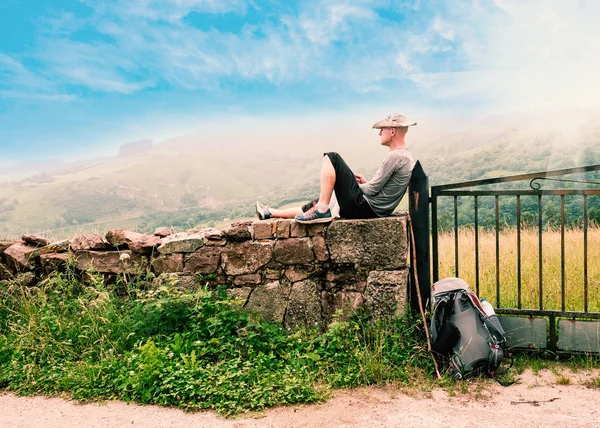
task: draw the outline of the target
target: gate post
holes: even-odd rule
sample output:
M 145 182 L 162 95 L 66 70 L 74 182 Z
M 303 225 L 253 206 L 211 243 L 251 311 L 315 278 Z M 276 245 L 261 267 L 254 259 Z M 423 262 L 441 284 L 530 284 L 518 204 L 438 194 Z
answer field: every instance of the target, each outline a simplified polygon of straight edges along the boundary
M 429 191 L 428 178 L 423 169 L 419 161 L 417 161 L 413 169 L 411 179 L 409 185 L 409 213 L 412 220 L 415 248 L 413 249 L 411 245 L 410 258 L 410 279 L 409 294 L 411 309 L 418 313 L 419 309 L 418 296 L 416 290 L 416 278 L 418 281 L 423 307 L 426 309 L 430 299 L 430 247 L 429 224 Z M 416 266 L 413 266 L 413 259 L 416 258 Z

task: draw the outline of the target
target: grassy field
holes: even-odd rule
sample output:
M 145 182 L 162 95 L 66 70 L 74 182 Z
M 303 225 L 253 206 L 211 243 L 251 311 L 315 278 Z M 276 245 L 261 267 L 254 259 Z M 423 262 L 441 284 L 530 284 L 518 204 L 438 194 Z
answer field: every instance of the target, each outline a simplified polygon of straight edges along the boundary
M 583 230 L 572 229 L 565 231 L 565 310 L 570 311 L 584 311 L 584 249 Z M 560 230 L 542 232 L 542 304 L 544 309 L 560 310 L 562 305 L 561 288 L 561 239 Z M 521 230 L 521 272 L 522 308 L 540 309 L 538 234 L 537 229 L 533 230 Z M 500 307 L 516 308 L 518 303 L 517 230 L 501 231 L 499 238 L 500 281 Z M 479 296 L 487 299 L 496 307 L 496 244 L 494 231 L 479 231 Z M 588 311 L 600 312 L 600 227 L 588 228 Z M 459 234 L 459 267 L 458 276 L 462 278 L 475 290 L 475 233 L 473 229 L 460 229 Z M 454 233 L 439 235 L 440 278 L 456 276 L 454 253 Z

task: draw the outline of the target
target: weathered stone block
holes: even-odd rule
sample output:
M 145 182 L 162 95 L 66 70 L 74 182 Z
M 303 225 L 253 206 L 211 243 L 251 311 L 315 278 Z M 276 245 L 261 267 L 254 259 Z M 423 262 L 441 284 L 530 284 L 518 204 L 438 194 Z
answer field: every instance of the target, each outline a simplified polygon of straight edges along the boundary
M 140 241 L 135 241 L 128 244 L 129 249 L 135 252 L 147 254 L 151 254 L 156 252 L 157 248 L 161 245 L 162 241 L 160 237 L 152 235 L 144 235 L 144 239 Z
M 293 284 L 291 290 L 285 316 L 285 325 L 291 328 L 304 327 L 309 328 L 319 324 L 322 320 L 322 313 L 320 293 L 318 289 L 317 283 L 311 280 L 307 280 Z
M 206 244 L 207 238 L 201 233 L 188 233 L 182 232 L 162 238 L 162 242 L 157 251 L 161 254 L 184 253 L 192 253 Z
M 335 294 L 333 300 L 333 307 L 334 311 L 341 310 L 344 318 L 348 318 L 360 308 L 364 300 L 360 292 L 346 291 L 342 291 Z
M 322 310 L 323 318 L 323 322 L 330 322 L 331 320 L 330 316 L 334 313 L 333 304 L 333 297 L 331 293 L 325 290 L 320 290 L 320 298 Z
M 290 236 L 293 237 L 306 237 L 307 235 L 306 225 L 299 223 L 295 221 L 292 221 L 290 227 Z
M 27 245 L 21 241 L 10 246 L 4 251 L 4 255 L 7 266 L 15 271 L 24 270 L 32 270 L 36 265 L 36 259 L 31 257 L 30 254 L 35 248 Z
M 71 243 L 71 250 L 75 251 L 86 250 L 105 250 L 110 248 L 110 244 L 105 238 L 105 237 L 99 234 L 88 234 L 86 235 L 82 235 L 75 237 Z
M 406 308 L 408 275 L 408 268 L 394 271 L 371 271 L 367 279 L 367 284 L 365 292 L 365 306 L 368 312 L 377 318 L 390 317 L 403 314 Z
M 366 281 L 355 281 L 357 282 L 353 282 L 346 284 L 344 284 L 344 290 L 351 291 L 357 291 L 363 294 L 366 289 L 367 283 Z
M 208 240 L 220 240 L 224 237 L 224 233 L 221 231 L 215 228 L 209 227 L 207 227 L 202 229 L 201 228 L 200 232 L 203 233 Z
M 257 312 L 261 314 L 264 320 L 272 322 L 283 322 L 290 290 L 291 288 L 281 285 L 279 281 L 270 283 L 256 287 L 252 292 L 245 307 L 247 310 Z
M 156 228 L 153 234 L 153 235 L 163 238 L 161 237 L 165 237 L 171 235 L 171 232 L 169 228 L 165 227 L 159 227 L 157 228 Z
M 60 253 L 68 251 L 70 247 L 70 240 L 64 240 L 58 242 L 52 243 L 44 247 L 37 248 L 33 250 L 29 253 L 29 258 L 35 258 L 45 254 Z
M 407 265 L 407 245 L 406 218 L 402 216 L 364 220 L 342 220 L 334 221 L 328 228 L 325 239 L 331 259 L 337 263 L 355 263 L 359 265 L 377 267 L 384 269 L 397 269 Z
M 273 239 L 272 226 L 272 222 L 262 221 L 256 221 L 253 223 L 254 239 L 258 240 L 263 239 Z
M 107 241 L 114 246 L 121 246 L 137 240 L 142 241 L 145 235 L 135 232 L 122 229 L 114 229 L 108 231 L 105 236 Z
M 247 304 L 248 298 L 252 290 L 252 288 L 248 287 L 240 287 L 238 288 L 228 289 L 227 292 L 234 297 L 235 300 L 239 302 L 242 307 Z
M 287 220 L 281 220 L 277 221 L 276 237 L 280 239 L 290 238 L 291 220 L 285 219 Z
M 291 283 L 301 281 L 309 277 L 311 271 L 304 267 L 298 266 L 290 266 L 285 270 L 285 275 Z
M 279 240 L 276 242 L 274 250 L 274 257 L 275 261 L 285 264 L 306 264 L 311 263 L 314 259 L 313 246 L 312 241 L 308 238 L 288 238 L 290 239 Z
M 252 221 L 238 221 L 233 223 L 232 223 L 230 228 L 224 231 L 223 234 L 228 241 L 233 242 L 241 242 L 246 241 L 252 239 Z
M 8 242 L 6 241 L 0 241 L 0 257 L 1 257 L 5 250 L 14 244 L 18 242 L 19 241 L 12 241 Z
M 251 274 L 239 275 L 235 277 L 233 282 L 235 286 L 250 285 L 257 285 L 261 283 L 261 275 L 257 273 L 255 274 Z
M 260 268 L 268 263 L 272 259 L 273 246 L 273 242 L 267 242 L 248 241 L 241 243 L 231 243 L 224 247 L 222 254 L 222 264 L 224 271 L 227 275 L 238 275 L 250 273 L 254 273 Z
M 325 261 L 329 260 L 329 252 L 325 240 L 324 236 L 314 236 L 312 239 L 315 256 L 317 260 L 321 261 Z
M 183 272 L 188 273 L 193 273 L 210 274 L 216 272 L 217 268 L 218 268 L 222 249 L 219 247 L 204 247 L 197 250 L 192 254 L 185 256 Z
M 44 254 L 40 255 L 40 263 L 45 272 L 49 273 L 53 271 L 62 269 L 70 260 L 74 258 L 73 254 L 63 253 L 52 253 L 48 254 Z
M 120 229 L 110 230 L 106 235 L 106 238 L 109 243 L 116 247 L 120 247 L 126 245 L 131 251 L 142 253 L 150 253 L 161 244 L 161 239 L 159 236 L 143 234 L 131 231 Z
M 265 269 L 264 274 L 265 279 L 272 280 L 276 280 L 281 278 L 282 276 L 282 271 L 283 270 L 279 269 L 267 268 L 269 269 Z
M 227 243 L 228 242 L 224 239 L 214 240 L 208 239 L 205 245 L 208 246 L 221 247 L 226 245 Z
M 22 240 L 27 244 L 36 247 L 41 247 L 49 245 L 50 241 L 47 239 L 43 237 L 35 235 L 27 234 L 23 234 L 22 236 Z
M 310 237 L 320 236 L 324 237 L 328 226 L 326 224 L 322 224 L 316 223 L 318 224 L 312 224 L 306 225 L 307 232 Z
M 332 264 L 325 274 L 325 279 L 329 281 L 334 281 L 340 283 L 349 282 L 353 282 L 356 277 L 356 269 L 354 268 L 354 264 L 349 263 L 343 264 Z
M 189 275 L 185 275 L 178 273 L 162 273 L 152 281 L 152 285 L 154 288 L 165 287 L 171 288 L 188 289 L 193 290 L 197 289 L 200 285 L 194 276 Z
M 176 254 L 160 255 L 151 260 L 152 269 L 155 273 L 159 274 L 166 273 L 175 273 L 182 272 L 184 266 L 183 257 L 183 253 L 174 253 Z
M 138 253 L 133 252 L 130 250 L 104 252 L 98 251 L 84 250 L 75 252 L 76 267 L 81 270 L 93 272 L 106 273 L 113 273 L 118 274 L 127 273 L 136 274 L 140 273 L 147 268 L 148 264 L 147 258 Z

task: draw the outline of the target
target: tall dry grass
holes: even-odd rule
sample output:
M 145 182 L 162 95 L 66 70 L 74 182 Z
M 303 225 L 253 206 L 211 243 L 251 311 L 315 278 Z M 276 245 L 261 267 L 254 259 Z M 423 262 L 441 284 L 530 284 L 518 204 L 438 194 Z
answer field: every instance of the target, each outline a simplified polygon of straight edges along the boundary
M 565 233 L 565 311 L 584 311 L 584 248 L 583 229 L 567 229 Z M 542 287 L 541 300 L 543 308 L 549 310 L 562 310 L 561 283 L 561 237 L 560 230 L 542 232 Z M 521 308 L 540 309 L 539 277 L 539 246 L 537 229 L 521 230 Z M 499 299 L 501 308 L 517 308 L 518 302 L 517 233 L 516 229 L 499 232 L 499 278 L 500 288 Z M 479 294 L 497 307 L 496 282 L 496 248 L 495 231 L 479 231 Z M 600 227 L 588 228 L 588 312 L 600 312 Z M 458 276 L 465 280 L 475 292 L 475 229 L 460 229 L 459 234 L 459 264 Z M 454 233 L 439 235 L 439 278 L 456 276 Z

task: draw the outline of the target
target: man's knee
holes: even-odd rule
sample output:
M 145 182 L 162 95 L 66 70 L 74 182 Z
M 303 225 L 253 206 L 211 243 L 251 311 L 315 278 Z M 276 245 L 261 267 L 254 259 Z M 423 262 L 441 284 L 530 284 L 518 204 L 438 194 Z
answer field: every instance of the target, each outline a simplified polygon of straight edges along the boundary
M 341 156 L 336 152 L 326 152 L 328 153 L 324 153 L 324 160 L 328 158 L 331 164 L 336 171 L 337 171 L 340 166 L 344 164 L 344 162 Z
M 323 154 L 325 155 L 323 156 L 327 156 L 330 160 L 333 163 L 339 159 L 341 159 L 341 156 L 336 152 L 328 152 Z

